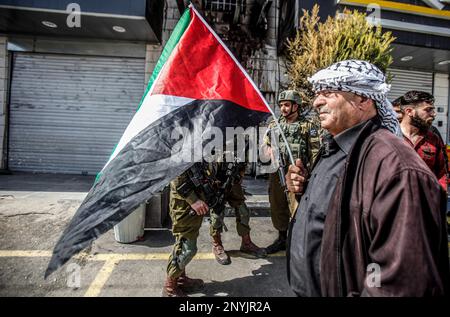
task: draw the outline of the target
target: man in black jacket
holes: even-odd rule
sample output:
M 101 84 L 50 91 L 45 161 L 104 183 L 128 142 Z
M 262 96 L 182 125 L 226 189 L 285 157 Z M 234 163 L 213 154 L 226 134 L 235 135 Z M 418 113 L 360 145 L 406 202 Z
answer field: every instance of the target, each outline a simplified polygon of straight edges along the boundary
M 414 151 L 399 136 L 399 125 L 391 105 L 386 98 L 389 87 L 382 72 L 375 66 L 364 61 L 350 60 L 337 63 L 315 74 L 310 80 L 316 93 L 314 107 L 318 110 L 322 128 L 326 129 L 331 135 L 324 143 L 310 177 L 306 180 L 301 162 L 297 161 L 297 166 L 290 166 L 287 178 L 289 190 L 303 193 L 299 206 L 291 224 L 288 254 L 288 278 L 293 291 L 300 296 L 409 296 L 442 295 L 448 292 L 449 275 L 447 239 L 445 221 L 445 196 L 436 178 Z

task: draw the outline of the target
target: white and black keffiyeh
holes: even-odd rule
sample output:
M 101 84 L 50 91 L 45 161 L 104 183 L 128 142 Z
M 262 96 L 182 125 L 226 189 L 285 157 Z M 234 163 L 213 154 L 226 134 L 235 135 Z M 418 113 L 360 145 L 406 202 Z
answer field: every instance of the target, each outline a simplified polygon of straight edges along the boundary
M 395 134 L 400 135 L 400 128 L 396 113 L 394 111 L 392 105 L 387 98 L 387 94 L 390 89 L 390 85 L 386 83 L 384 74 L 374 65 L 368 62 L 360 60 L 345 60 L 334 64 L 324 69 L 319 71 L 307 80 L 313 85 L 313 91 L 317 92 L 325 90 L 333 90 L 351 92 L 364 97 L 374 100 L 376 104 L 378 114 L 381 120 L 383 126 Z

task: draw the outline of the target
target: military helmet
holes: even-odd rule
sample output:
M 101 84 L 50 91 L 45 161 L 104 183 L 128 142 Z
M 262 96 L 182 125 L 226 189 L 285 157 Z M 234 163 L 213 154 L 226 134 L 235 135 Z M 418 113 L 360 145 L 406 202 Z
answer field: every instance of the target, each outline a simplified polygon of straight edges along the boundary
M 282 91 L 279 95 L 278 102 L 285 101 L 290 101 L 299 105 L 299 107 L 302 103 L 301 97 L 299 93 L 297 91 L 293 90 L 284 90 L 286 91 Z

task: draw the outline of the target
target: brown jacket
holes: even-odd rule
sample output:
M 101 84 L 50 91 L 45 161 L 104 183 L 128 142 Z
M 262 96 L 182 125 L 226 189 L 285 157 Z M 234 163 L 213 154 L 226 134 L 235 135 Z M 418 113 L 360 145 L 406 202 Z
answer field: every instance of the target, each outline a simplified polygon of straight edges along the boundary
M 325 222 L 321 254 L 321 287 L 323 296 L 432 296 L 448 294 L 449 282 L 449 263 L 445 215 L 446 205 L 446 196 L 435 176 L 412 148 L 406 145 L 403 140 L 384 129 L 380 128 L 379 120 L 375 118 L 367 122 L 348 156 L 343 177 L 338 181 Z M 376 268 L 369 266 L 372 262 L 380 268 L 379 285 L 376 278 Z

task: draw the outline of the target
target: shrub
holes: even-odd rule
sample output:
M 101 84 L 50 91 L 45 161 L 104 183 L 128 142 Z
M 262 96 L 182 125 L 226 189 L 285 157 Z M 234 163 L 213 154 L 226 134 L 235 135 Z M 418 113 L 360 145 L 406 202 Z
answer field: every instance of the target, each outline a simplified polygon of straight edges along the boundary
M 311 11 L 302 10 L 304 14 L 300 21 L 300 27 L 294 39 L 287 41 L 287 65 L 289 80 L 289 88 L 298 90 L 304 101 L 310 103 L 313 97 L 313 93 L 307 79 L 316 72 L 336 62 L 348 59 L 359 59 L 371 62 L 385 72 L 393 60 L 391 55 L 392 49 L 391 44 L 395 39 L 390 32 L 382 32 L 381 26 L 373 26 L 366 19 L 366 15 L 356 10 L 352 11 L 346 9 L 342 14 L 336 13 L 336 17 L 330 17 L 324 22 L 319 22 L 319 6 L 315 5 Z

